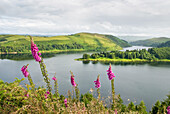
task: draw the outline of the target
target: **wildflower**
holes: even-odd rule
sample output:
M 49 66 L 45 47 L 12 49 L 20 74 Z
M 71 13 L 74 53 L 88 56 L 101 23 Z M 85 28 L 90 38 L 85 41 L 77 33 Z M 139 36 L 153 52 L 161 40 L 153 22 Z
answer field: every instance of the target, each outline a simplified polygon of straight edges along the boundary
M 44 94 L 45 98 L 46 100 L 48 96 L 47 94 Z
M 36 47 L 36 43 L 35 45 L 32 39 L 31 40 L 31 51 L 34 58 L 37 62 L 41 62 L 41 57 L 38 57 L 42 54 L 41 53 L 37 53 L 39 50 L 37 46 Z
M 111 80 L 112 96 L 113 100 L 112 108 L 114 111 L 115 107 L 115 96 L 114 85 L 114 81 L 113 77 L 115 77 L 114 74 L 111 69 L 111 65 L 110 63 L 109 69 L 106 71 L 109 73 L 107 73 L 109 80 Z
M 45 93 L 50 94 L 50 92 L 48 91 Z
M 74 80 L 74 76 L 72 72 L 71 73 L 71 83 L 73 86 L 74 88 L 76 85 L 76 84 Z
M 101 86 L 99 80 L 99 76 L 98 76 L 96 81 L 94 81 L 95 85 L 96 85 L 95 88 L 100 88 Z
M 25 93 L 25 97 L 29 97 L 29 96 L 28 92 L 26 95 Z
M 115 109 L 114 113 L 115 111 L 115 114 L 117 114 L 117 110 Z
M 111 69 L 111 65 L 110 65 L 108 70 L 106 71 L 109 73 L 107 73 L 109 80 L 112 80 L 113 78 L 114 76 L 115 78 L 114 74 Z
M 55 77 L 51 78 L 55 81 L 57 80 Z
M 21 69 L 22 72 L 25 77 L 28 77 L 29 73 L 27 71 L 27 67 L 29 67 L 24 65 Z
M 168 106 L 167 109 L 167 114 L 170 114 L 170 106 Z
M 64 100 L 65 107 L 69 107 L 67 105 L 67 99 Z

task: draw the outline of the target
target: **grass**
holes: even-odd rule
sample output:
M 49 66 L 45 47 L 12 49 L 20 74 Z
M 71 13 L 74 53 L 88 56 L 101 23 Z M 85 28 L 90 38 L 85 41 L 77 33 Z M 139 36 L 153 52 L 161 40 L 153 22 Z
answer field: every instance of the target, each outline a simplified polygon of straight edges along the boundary
M 46 37 L 34 36 L 34 40 L 37 45 L 39 44 L 43 44 L 45 46 L 56 44 L 72 44 L 76 42 L 76 43 L 81 45 L 83 46 L 85 50 L 94 50 L 97 48 L 101 48 L 109 51 L 114 50 L 121 50 L 123 46 L 121 44 L 122 42 L 127 45 L 129 45 L 128 43 L 122 40 L 121 40 L 114 36 L 108 35 L 99 34 L 91 33 L 76 33 L 78 34 L 68 35 L 58 36 Z M 27 46 L 25 45 L 30 46 L 29 37 L 27 37 L 23 35 L 0 35 L 0 46 L 11 46 L 16 47 Z M 44 52 L 47 50 L 43 50 Z M 56 51 L 55 49 L 54 51 Z M 68 49 L 67 51 L 69 51 Z

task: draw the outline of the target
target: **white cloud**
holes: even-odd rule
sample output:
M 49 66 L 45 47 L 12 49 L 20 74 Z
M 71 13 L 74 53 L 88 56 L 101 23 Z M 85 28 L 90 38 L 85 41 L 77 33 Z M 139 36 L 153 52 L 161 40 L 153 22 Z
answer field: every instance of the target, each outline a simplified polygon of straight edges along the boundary
M 119 35 L 124 34 L 132 34 L 130 35 L 138 34 L 159 35 L 166 36 L 170 36 L 170 27 L 169 29 L 170 21 L 170 1 L 154 0 L 47 0 L 49 1 L 41 0 L 1 0 L 0 9 L 0 33 L 17 33 L 23 34 L 28 33 L 28 34 L 32 33 L 39 34 L 67 34 L 81 32 L 89 32 L 106 33 Z

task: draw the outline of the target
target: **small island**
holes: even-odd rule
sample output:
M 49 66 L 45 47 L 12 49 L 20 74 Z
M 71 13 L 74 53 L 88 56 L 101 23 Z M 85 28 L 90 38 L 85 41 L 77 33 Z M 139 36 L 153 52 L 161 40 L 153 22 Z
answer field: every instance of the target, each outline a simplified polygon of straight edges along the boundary
M 104 52 L 94 53 L 90 55 L 91 54 L 83 54 L 83 57 L 75 60 L 80 61 L 95 61 L 112 62 L 170 62 L 170 47 L 164 47 L 162 48 L 151 48 L 147 50 L 146 49 L 138 50 L 134 50 L 128 51 L 130 50 L 122 51 L 116 51 Z

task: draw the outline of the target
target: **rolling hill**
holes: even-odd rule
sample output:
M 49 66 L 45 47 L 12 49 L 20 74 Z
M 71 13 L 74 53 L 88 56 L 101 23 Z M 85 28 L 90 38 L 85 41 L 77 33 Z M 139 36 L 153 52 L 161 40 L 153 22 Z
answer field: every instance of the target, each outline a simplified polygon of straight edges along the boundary
M 93 33 L 78 33 L 76 34 L 69 35 L 55 36 L 49 37 L 35 36 L 33 37 L 35 42 L 37 45 L 40 51 L 45 51 L 43 52 L 52 51 L 102 51 L 121 50 L 122 48 L 123 47 L 128 47 L 132 45 L 128 44 L 125 40 L 122 40 L 114 36 L 110 35 L 99 34 Z M 11 52 L 26 53 L 30 52 L 30 41 L 29 37 L 22 35 L 0 35 L 0 52 L 4 52 L 6 53 Z
M 168 42 L 162 43 L 156 47 L 170 47 L 170 41 L 166 41 Z
M 155 38 L 143 40 L 133 41 L 135 42 L 130 42 L 131 45 L 138 46 L 143 46 L 156 47 L 162 43 L 164 43 L 168 41 L 170 41 L 170 38 L 162 37 L 158 37 L 160 38 Z

